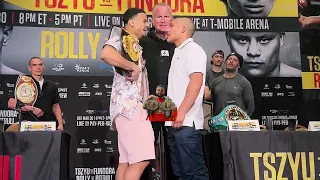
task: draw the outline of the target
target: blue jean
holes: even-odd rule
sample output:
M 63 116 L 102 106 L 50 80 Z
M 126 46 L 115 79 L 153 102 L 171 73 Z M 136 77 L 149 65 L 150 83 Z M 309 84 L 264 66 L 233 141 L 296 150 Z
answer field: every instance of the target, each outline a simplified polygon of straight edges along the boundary
M 193 127 L 183 127 L 180 129 L 176 129 L 168 126 L 168 143 L 170 151 L 171 162 L 174 174 L 179 177 L 179 180 L 209 180 L 209 177 L 207 167 L 206 167 L 203 155 L 202 146 L 201 131 L 197 130 Z

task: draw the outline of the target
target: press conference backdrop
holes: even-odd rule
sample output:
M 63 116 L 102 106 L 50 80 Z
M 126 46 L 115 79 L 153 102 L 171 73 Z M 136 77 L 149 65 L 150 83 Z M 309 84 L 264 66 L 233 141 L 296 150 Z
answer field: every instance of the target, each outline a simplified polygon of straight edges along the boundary
M 14 91 L 14 84 L 18 73 L 28 73 L 28 60 L 33 56 L 39 56 L 44 60 L 46 78 L 55 82 L 59 88 L 66 130 L 73 134 L 71 160 L 74 166 L 71 173 L 77 177 L 107 177 L 113 180 L 118 157 L 116 136 L 115 132 L 109 131 L 110 122 L 109 115 L 109 100 L 111 89 L 113 71 L 111 67 L 100 60 L 99 55 L 113 25 L 122 25 L 121 14 L 129 7 L 141 7 L 151 16 L 152 7 L 161 0 L 91 0 L 85 1 L 61 0 L 24 0 L 5 0 L 5 7 L 1 11 L 0 24 L 4 27 L 0 29 L 1 48 L 1 85 L 0 96 L 5 97 L 10 91 Z M 226 0 L 188 0 L 184 1 L 174 0 L 169 1 L 163 0 L 172 7 L 174 16 L 190 16 L 193 20 L 197 30 L 193 39 L 202 46 L 208 55 L 208 69 L 212 53 L 215 49 L 222 49 L 227 55 L 230 51 L 235 51 L 244 56 L 245 61 L 250 61 L 253 57 L 260 62 L 271 65 L 266 69 L 278 71 L 274 66 L 280 63 L 285 64 L 287 68 L 281 70 L 283 74 L 277 74 L 272 77 L 268 77 L 268 71 L 261 70 L 262 74 L 255 74 L 249 73 L 250 69 L 244 68 L 241 73 L 248 78 L 252 85 L 255 97 L 256 108 L 252 118 L 259 118 L 262 122 L 271 115 L 275 120 L 275 128 L 282 129 L 288 125 L 287 118 L 299 119 L 299 124 L 306 124 L 302 108 L 301 58 L 299 38 L 299 32 L 301 28 L 297 20 L 298 14 L 298 5 L 296 0 L 269 1 L 261 5 L 260 14 L 251 13 L 234 5 L 245 1 L 237 0 L 235 4 L 229 4 Z M 9 124 L 16 122 L 17 112 L 3 109 L 0 113 L 0 118 Z M 92 168 L 100 168 L 98 172 Z M 151 25 L 151 17 L 148 20 Z
M 306 118 L 309 120 L 319 120 L 320 114 L 318 108 L 320 105 L 320 63 L 319 65 L 320 59 L 320 52 L 318 47 L 320 46 L 320 24 L 311 28 L 305 29 L 300 32 L 301 50 L 301 60 L 302 70 L 303 94 L 306 112 Z M 315 16 L 320 18 L 320 5 L 319 1 L 313 0 L 308 1 L 308 6 L 300 10 L 302 16 L 306 17 Z

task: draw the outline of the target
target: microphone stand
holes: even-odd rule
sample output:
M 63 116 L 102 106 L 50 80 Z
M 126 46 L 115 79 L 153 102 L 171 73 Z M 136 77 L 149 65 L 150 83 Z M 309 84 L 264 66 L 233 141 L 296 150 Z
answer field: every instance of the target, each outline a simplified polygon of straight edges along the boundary
M 26 106 L 24 103 L 18 100 L 17 101 L 17 105 L 16 103 L 17 109 L 15 110 L 18 110 L 19 115 L 18 115 L 19 131 L 21 131 L 22 114 L 22 107 L 23 109 L 25 105 Z M 36 121 L 40 121 L 39 120 L 32 112 L 28 111 L 27 111 Z

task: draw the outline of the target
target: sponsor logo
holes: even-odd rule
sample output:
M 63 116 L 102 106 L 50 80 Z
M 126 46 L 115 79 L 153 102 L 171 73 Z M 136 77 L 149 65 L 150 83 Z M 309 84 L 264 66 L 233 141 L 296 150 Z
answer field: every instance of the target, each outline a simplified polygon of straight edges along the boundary
M 84 153 L 89 153 L 90 152 L 90 148 L 77 148 L 77 153 L 81 154 Z
M 110 145 L 112 142 L 113 141 L 105 140 L 104 139 L 104 144 Z
M 94 83 L 93 88 L 99 88 L 99 84 L 95 84 Z
M 161 54 L 160 52 L 161 56 L 162 57 L 169 57 L 169 51 L 167 50 L 161 50 Z
M 113 147 L 107 147 L 106 150 L 107 153 L 113 152 L 113 150 L 114 152 Z
M 102 96 L 102 92 L 95 92 L 95 96 Z
M 286 89 L 293 89 L 293 87 L 289 85 L 286 85 Z
M 269 113 L 277 113 L 279 111 L 274 109 L 269 111 L 271 112 Z
M 102 149 L 100 148 L 96 148 L 95 147 L 94 152 L 102 152 Z
M 273 92 L 261 92 L 261 96 L 264 97 L 272 97 L 273 96 Z
M 295 96 L 295 92 L 288 92 L 288 96 L 291 97 Z
M 283 114 L 287 114 L 291 111 L 289 110 L 284 110 L 278 109 L 280 110 L 278 110 L 274 109 L 270 110 L 270 113 L 276 114 L 274 113 Z
M 86 83 L 83 83 L 81 87 L 82 89 L 86 89 L 87 87 Z
M 60 72 L 64 70 L 64 68 L 63 64 L 54 64 L 54 67 L 52 69 L 53 71 Z
M 112 85 L 106 84 L 105 85 L 106 90 L 107 89 L 111 89 L 112 87 Z
M 94 114 L 95 112 L 95 110 L 86 110 L 86 113 L 90 115 L 90 114 Z
M 94 145 L 98 144 L 99 144 L 99 143 L 98 139 L 94 139 L 92 142 L 92 144 L 96 144 Z
M 9 87 L 13 88 L 14 86 L 14 84 L 8 83 L 6 83 L 7 87 Z
M 92 92 L 79 92 L 78 95 L 80 97 L 90 97 L 91 93 Z
M 79 65 L 81 64 L 76 64 L 75 66 L 75 70 L 80 73 L 89 73 L 90 71 L 90 67 L 84 66 Z
M 85 139 L 83 139 L 80 141 L 80 145 L 86 145 L 86 143 Z
M 284 96 L 284 93 L 279 92 L 278 94 L 277 92 L 277 96 L 282 96 L 280 97 Z
M 279 110 L 279 113 L 286 114 L 287 114 L 291 111 L 289 110 Z

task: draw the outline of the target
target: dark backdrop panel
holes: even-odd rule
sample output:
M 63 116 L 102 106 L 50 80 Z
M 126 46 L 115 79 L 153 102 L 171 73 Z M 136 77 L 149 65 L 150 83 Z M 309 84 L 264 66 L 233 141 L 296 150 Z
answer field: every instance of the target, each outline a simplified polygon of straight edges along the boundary
M 116 132 L 108 130 L 110 126 L 109 105 L 109 97 L 111 93 L 111 86 L 113 77 L 91 77 L 61 76 L 45 76 L 45 78 L 54 82 L 58 87 L 59 94 L 61 99 L 61 106 L 65 123 L 64 128 L 71 134 L 70 161 L 70 176 L 81 178 L 90 176 L 90 178 L 107 178 L 114 179 L 115 172 L 118 162 L 117 137 Z M 14 92 L 14 85 L 18 76 L 3 75 L 0 79 L 1 89 L 3 93 L 0 97 L 3 101 L 7 98 L 9 93 Z M 0 114 L 0 118 L 8 122 L 8 126 L 12 123 L 17 121 L 17 113 L 12 110 L 2 109 Z
M 267 117 L 272 117 L 274 120 L 274 129 L 282 130 L 286 128 L 288 125 L 287 119 L 298 119 L 299 124 L 306 126 L 307 124 L 304 117 L 302 104 L 303 100 L 302 93 L 302 85 L 300 77 L 289 78 L 283 77 L 275 77 L 273 78 L 255 78 L 247 79 L 250 81 L 253 88 L 255 100 L 255 110 L 251 118 L 254 119 L 259 119 L 260 123 L 264 124 Z
M 308 59 L 305 57 L 310 56 L 320 56 L 320 23 L 317 28 L 305 29 L 300 32 L 301 55 L 302 72 L 310 72 L 309 64 L 310 66 Z M 319 109 L 320 105 L 320 89 L 304 89 L 303 92 L 305 115 L 306 121 L 315 120 L 320 121 L 320 113 Z M 318 16 L 320 19 L 320 5 L 317 1 L 313 0 L 308 0 L 308 5 L 306 8 L 300 9 L 301 14 L 306 17 L 311 16 Z

